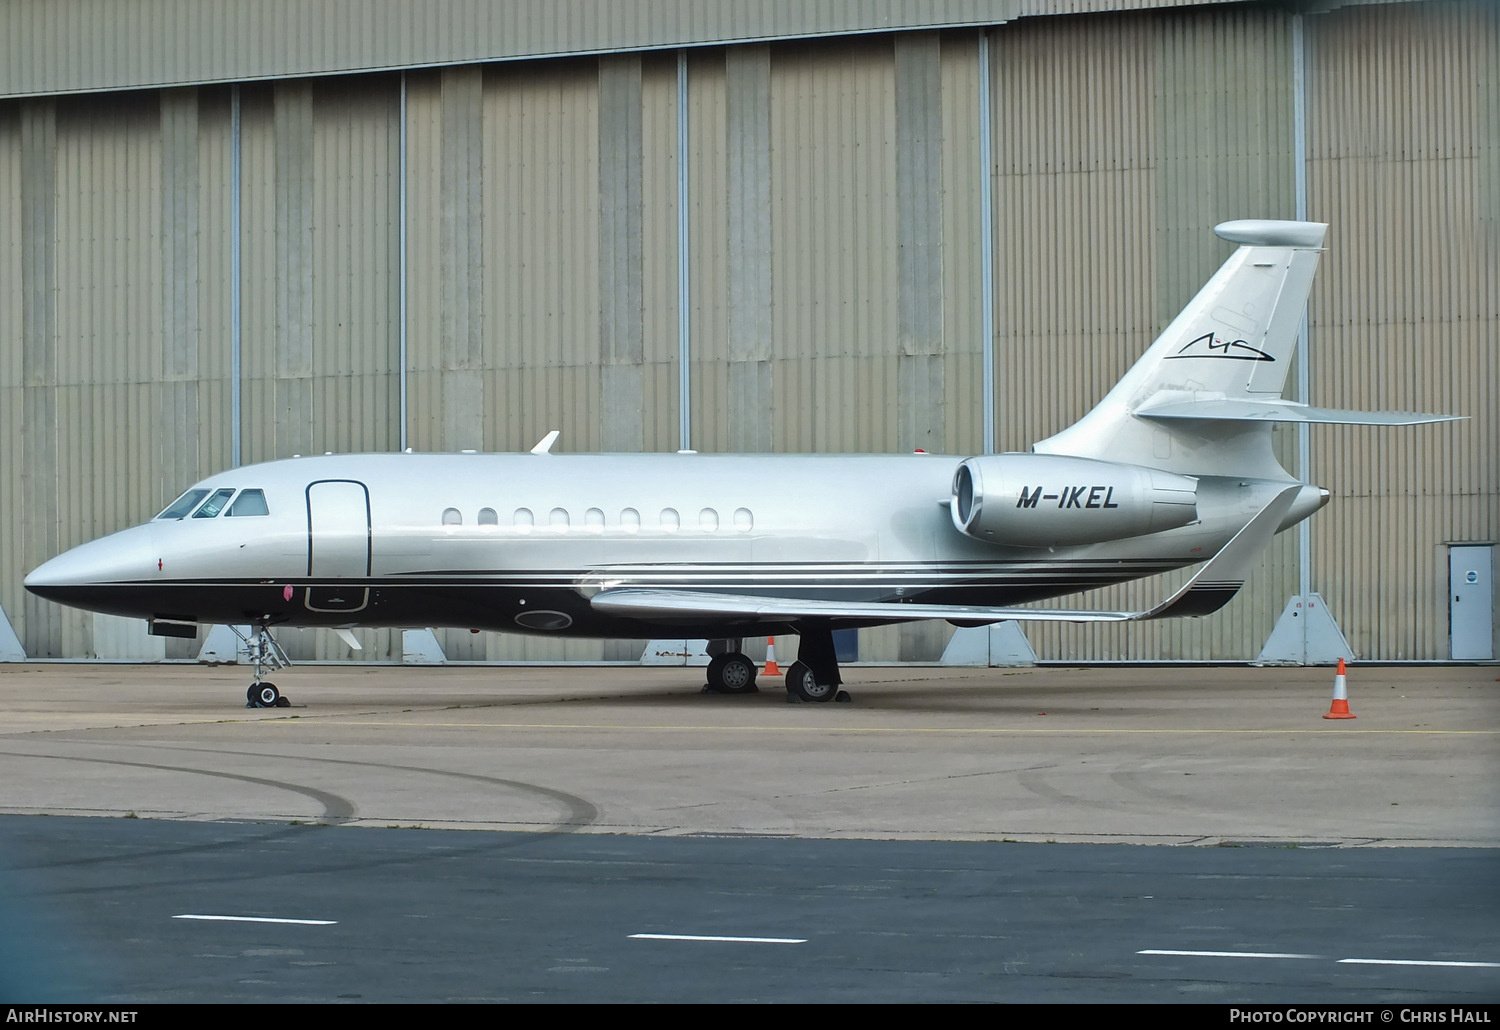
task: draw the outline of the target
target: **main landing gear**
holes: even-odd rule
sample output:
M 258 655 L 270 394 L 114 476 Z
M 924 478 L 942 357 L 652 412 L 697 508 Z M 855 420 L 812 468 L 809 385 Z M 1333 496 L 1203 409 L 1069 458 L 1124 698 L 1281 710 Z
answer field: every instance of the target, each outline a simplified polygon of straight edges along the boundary
M 262 681 L 267 673 L 291 666 L 290 659 L 275 641 L 266 624 L 257 624 L 252 635 L 242 634 L 236 626 L 229 627 L 245 645 L 247 653 L 254 670 L 252 683 L 247 690 L 247 708 L 281 708 L 290 707 L 290 702 L 273 683 Z
M 707 682 L 705 690 L 712 693 L 733 694 L 757 693 L 756 678 L 758 671 L 756 664 L 740 651 L 742 639 L 709 641 L 708 653 L 712 656 L 707 669 Z
M 850 695 L 840 688 L 842 682 L 830 627 L 804 625 L 797 628 L 800 635 L 799 660 L 790 666 L 785 677 L 788 701 L 793 703 L 806 702 L 850 701 Z M 708 651 L 712 658 L 707 669 L 705 692 L 727 694 L 756 693 L 757 665 L 741 652 L 742 639 L 709 640 Z
M 786 675 L 787 700 L 792 703 L 807 702 L 850 701 L 850 694 L 840 688 L 842 682 L 830 626 L 795 626 L 800 638 L 799 659 L 790 666 Z

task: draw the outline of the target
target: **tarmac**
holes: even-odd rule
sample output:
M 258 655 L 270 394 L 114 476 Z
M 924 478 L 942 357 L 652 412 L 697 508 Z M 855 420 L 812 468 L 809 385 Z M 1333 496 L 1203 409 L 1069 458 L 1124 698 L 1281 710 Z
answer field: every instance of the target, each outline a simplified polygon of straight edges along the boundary
M 646 835 L 723 835 L 815 839 L 1082 842 L 1200 845 L 1498 847 L 1500 835 L 1500 672 L 1495 666 L 1349 666 L 1350 720 L 1326 720 L 1334 683 L 1331 669 L 1178 666 L 994 669 L 846 667 L 850 704 L 789 704 L 778 681 L 744 697 L 703 694 L 701 668 L 303 665 L 275 676 L 292 708 L 246 709 L 249 669 L 237 666 L 0 664 L 0 813 Z

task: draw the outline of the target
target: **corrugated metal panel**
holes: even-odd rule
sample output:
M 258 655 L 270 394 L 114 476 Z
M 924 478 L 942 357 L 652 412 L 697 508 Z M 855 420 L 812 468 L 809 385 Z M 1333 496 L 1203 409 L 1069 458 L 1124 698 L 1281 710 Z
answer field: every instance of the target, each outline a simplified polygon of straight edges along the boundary
M 591 0 L 446 0 L 417 4 L 396 0 L 344 0 L 335 3 L 286 0 L 256 3 L 206 4 L 181 0 L 140 0 L 126 5 L 108 0 L 48 0 L 0 5 L 0 96 L 249 80 L 626 50 L 660 49 L 762 39 L 886 31 L 906 27 L 995 24 L 1013 17 L 1017 0 L 931 0 L 921 5 L 895 0 L 790 5 L 779 0 L 651 0 L 601 4 Z
M 1392 432 L 1346 427 L 1313 435 L 1313 478 L 1332 489 L 1336 499 L 1314 523 L 1313 573 L 1357 654 L 1376 659 L 1440 658 L 1447 656 L 1447 541 L 1500 540 L 1496 453 L 1500 453 L 1500 363 L 1494 359 L 1494 332 L 1500 313 L 1500 76 L 1500 14 L 1493 5 L 1428 5 L 1341 10 L 1310 23 L 1309 193 L 1312 215 L 1332 222 L 1322 282 L 1312 296 L 1312 401 L 1333 406 L 1431 410 L 1469 415 L 1458 425 Z
M 22 476 L 19 510 L 21 570 L 34 567 L 58 551 L 59 517 L 55 485 L 58 472 L 56 414 L 56 336 L 57 142 L 56 102 L 49 100 L 20 104 L 18 142 L 20 161 L 20 205 L 21 244 L 19 279 L 21 296 L 20 377 L 20 409 L 22 416 L 18 446 L 7 450 L 25 455 L 26 474 Z M 59 607 L 26 595 L 18 624 L 28 655 L 52 657 L 62 654 L 63 616 Z
M 310 453 L 306 446 L 279 449 L 276 440 L 277 408 L 270 388 L 276 373 L 277 290 L 277 152 L 275 128 L 276 89 L 270 86 L 241 87 L 241 218 L 242 458 L 248 464 L 297 453 Z
M 825 452 L 895 450 L 896 368 L 898 335 L 896 242 L 894 57 L 889 39 L 841 42 L 832 61 L 828 45 L 784 44 L 773 49 L 771 71 L 772 354 L 777 413 L 773 439 L 775 450 Z
M 945 300 L 943 307 L 945 452 L 968 455 L 984 452 L 983 393 L 982 285 L 980 204 L 982 175 L 979 158 L 980 111 L 977 34 L 953 32 L 941 36 L 942 140 L 942 269 Z
M 23 373 L 23 345 L 25 326 L 23 303 L 24 231 L 0 232 L 0 446 L 13 455 L 23 439 L 25 395 Z M 26 538 L 28 509 L 25 503 L 24 483 L 32 464 L 25 459 L 0 462 L 0 546 L 0 603 L 19 637 L 25 642 L 27 605 L 21 579 L 39 559 L 33 559 Z M 0 103 L 0 225 L 24 227 L 21 103 Z
M 274 89 L 247 89 L 242 93 L 244 294 L 242 303 L 245 460 L 250 463 L 301 453 L 394 449 L 399 438 L 397 360 L 397 83 L 391 78 L 277 85 Z
M 600 219 L 598 73 L 594 60 L 492 70 L 485 75 L 483 127 L 485 150 L 484 210 L 486 247 L 483 272 L 487 314 L 484 337 L 484 365 L 496 391 L 488 414 L 495 422 L 483 445 L 493 450 L 527 449 L 550 429 L 562 429 L 561 450 L 584 451 L 600 448 Z
M 443 260 L 443 105 L 441 72 L 407 73 L 407 303 L 408 441 L 418 450 L 431 450 L 443 447 L 441 384 L 444 297 Z
M 675 450 L 679 446 L 678 335 L 678 230 L 677 64 L 673 55 L 656 55 L 642 58 L 642 113 L 641 117 L 642 183 L 642 340 L 641 449 L 647 451 Z
M 1212 0 L 926 0 L 868 0 L 791 4 L 778 0 L 641 0 L 607 3 L 590 0 L 439 0 L 418 4 L 397 0 L 265 0 L 259 3 L 208 4 L 185 0 L 36 0 L 0 5 L 0 97 L 309 76 L 622 51 L 697 47 L 756 41 L 965 26 L 997 25 L 1020 17 L 1195 6 Z
M 399 442 L 398 326 L 399 84 L 393 75 L 318 82 L 313 92 L 312 199 L 313 241 L 309 273 L 314 331 L 311 375 L 319 382 L 313 409 L 319 428 L 315 449 L 339 451 L 395 450 Z
M 745 418 L 725 418 L 729 409 L 729 276 L 736 256 L 744 257 L 745 247 L 729 247 L 731 193 L 728 188 L 730 161 L 744 160 L 744 146 L 730 144 L 726 57 L 723 51 L 715 50 L 691 54 L 688 61 L 688 191 L 691 199 L 688 243 L 691 260 L 689 312 L 692 363 L 690 368 L 692 447 L 709 453 L 770 449 L 744 445 Z
M 196 166 L 190 170 L 197 178 L 196 238 L 195 273 L 199 281 L 196 299 L 196 379 L 197 403 L 200 414 L 192 471 L 187 471 L 187 454 L 172 473 L 174 482 L 164 485 L 169 496 L 192 480 L 229 466 L 233 460 L 230 381 L 231 377 L 231 191 L 232 187 L 230 113 L 230 90 L 219 86 L 191 91 L 196 95 Z M 180 234 L 191 231 L 174 217 L 172 223 Z
M 161 456 L 155 405 L 167 369 L 163 344 L 162 163 L 159 105 L 152 94 L 62 102 L 58 104 L 56 258 L 58 270 L 56 345 L 59 547 L 66 548 L 150 517 L 162 502 L 158 466 Z M 151 472 L 120 476 L 112 470 L 136 465 Z

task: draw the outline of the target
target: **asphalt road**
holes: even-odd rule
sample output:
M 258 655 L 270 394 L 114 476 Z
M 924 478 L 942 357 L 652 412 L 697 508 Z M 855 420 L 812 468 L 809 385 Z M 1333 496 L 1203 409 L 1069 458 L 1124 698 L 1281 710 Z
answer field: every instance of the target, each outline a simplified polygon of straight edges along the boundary
M 11 999 L 51 980 L 64 999 L 133 1002 L 341 1001 L 760 1002 L 1137 1002 L 1146 1001 L 1347 1003 L 1492 1002 L 1500 997 L 1500 852 L 1480 849 L 1153 848 L 1137 846 L 621 836 L 2 817 L 5 882 L 30 881 L 31 912 L 47 912 L 54 951 Z

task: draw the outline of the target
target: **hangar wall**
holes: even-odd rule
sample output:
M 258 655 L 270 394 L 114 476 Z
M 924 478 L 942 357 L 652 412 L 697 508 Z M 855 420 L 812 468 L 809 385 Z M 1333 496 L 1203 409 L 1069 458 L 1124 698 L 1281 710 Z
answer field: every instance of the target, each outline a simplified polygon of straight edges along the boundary
M 0 273 L 0 439 L 13 459 L 0 470 L 0 601 L 32 656 L 112 655 L 119 633 L 105 621 L 22 596 L 21 575 L 56 551 L 148 517 L 192 480 L 232 464 L 234 150 L 238 110 L 241 445 L 244 462 L 329 450 L 521 449 L 556 427 L 567 450 L 671 450 L 685 443 L 703 451 L 1017 450 L 1069 423 L 1101 396 L 1230 251 L 1209 229 L 1224 218 L 1296 214 L 1296 20 L 1279 7 L 1241 5 L 1024 18 L 987 30 L 926 30 L 685 50 L 690 411 L 679 410 L 678 52 L 646 52 L 0 101 Z M 1446 658 L 1446 542 L 1500 539 L 1494 343 L 1500 293 L 1500 18 L 1492 5 L 1440 2 L 1345 8 L 1302 18 L 1308 215 L 1334 223 L 1311 305 L 1313 403 L 1458 412 L 1469 422 L 1416 430 L 1314 429 L 1310 473 L 1337 498 L 1313 520 L 1310 575 L 1362 658 Z M 1031 627 L 1038 656 L 1073 660 L 1254 659 L 1301 574 L 1295 534 L 1283 534 L 1241 598 L 1214 618 L 1137 627 Z M 989 50 L 996 440 L 985 441 L 981 253 L 980 48 Z M 639 645 L 455 633 L 441 634 L 450 659 L 633 659 Z M 950 630 L 931 626 L 862 631 L 862 659 L 935 659 Z M 348 657 L 331 636 L 287 634 L 293 656 Z M 1161 586 L 1116 587 L 1080 604 L 1149 604 Z M 362 630 L 368 655 L 399 658 L 400 634 Z M 405 138 L 405 376 L 401 359 L 403 134 Z M 1279 453 L 1295 469 L 1297 433 L 1281 431 Z M 194 642 L 172 640 L 166 655 L 196 654 Z
M 1313 574 L 1357 652 L 1396 659 L 1448 657 L 1448 542 L 1500 541 L 1500 416 L 1500 115 L 1500 9 L 1493 4 L 1417 5 L 1340 11 L 1336 17 L 1308 19 L 1312 61 L 1308 116 L 1309 204 L 1330 226 L 1325 281 L 1312 295 L 1312 381 L 1320 404 L 1452 412 L 1469 416 L 1457 425 L 1379 434 L 1366 427 L 1329 427 L 1313 437 L 1312 476 L 1338 498 L 1312 524 Z

